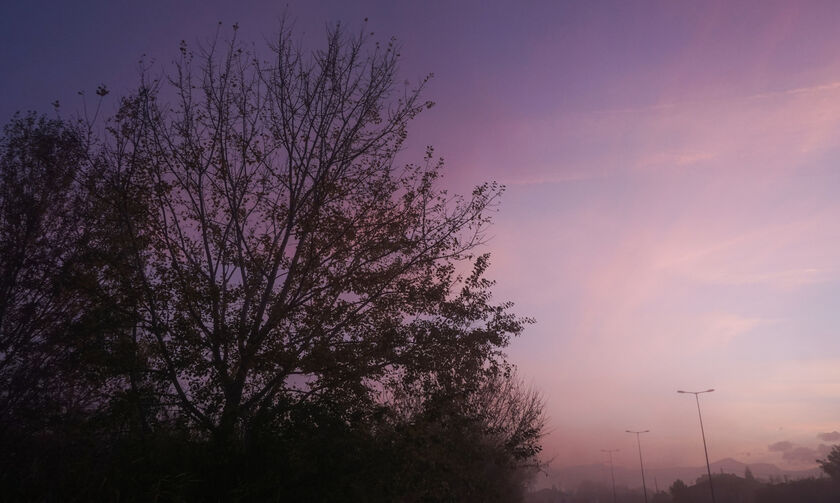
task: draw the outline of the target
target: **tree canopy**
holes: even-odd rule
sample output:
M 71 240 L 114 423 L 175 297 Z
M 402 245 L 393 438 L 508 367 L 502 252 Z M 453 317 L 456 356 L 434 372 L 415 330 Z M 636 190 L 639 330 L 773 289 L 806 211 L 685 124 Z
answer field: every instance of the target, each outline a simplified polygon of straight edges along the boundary
M 334 500 L 339 493 L 367 500 L 516 500 L 536 462 L 544 422 L 540 397 L 522 386 L 501 350 L 532 320 L 513 315 L 510 302 L 494 303 L 486 274 L 490 255 L 478 253 L 502 188 L 493 182 L 478 186 L 465 198 L 441 188 L 442 165 L 430 147 L 419 164 L 398 164 L 410 121 L 433 103 L 421 98 L 426 79 L 412 85 L 398 81 L 396 43 L 379 44 L 363 32 L 354 36 L 337 27 L 328 31 L 324 49 L 308 52 L 295 42 L 293 31 L 283 24 L 266 57 L 231 34 L 195 51 L 184 42 L 171 72 L 157 79 L 145 73 L 136 92 L 120 100 L 117 112 L 98 129 L 95 124 L 17 116 L 4 131 L 0 187 L 0 286 L 0 408 L 3 445 L 17 445 L 4 456 L 7 494 L 53 496 L 72 487 L 87 498 L 129 494 L 174 498 L 279 499 Z M 31 462 L 54 447 L 75 456 L 71 464 Z M 37 488 L 37 479 L 55 475 L 52 485 Z

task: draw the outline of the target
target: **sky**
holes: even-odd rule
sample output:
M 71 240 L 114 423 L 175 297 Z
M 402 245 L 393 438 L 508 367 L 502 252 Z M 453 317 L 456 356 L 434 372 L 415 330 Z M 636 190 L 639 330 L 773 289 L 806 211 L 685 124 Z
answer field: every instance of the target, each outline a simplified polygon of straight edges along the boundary
M 328 24 L 340 22 L 352 30 L 367 28 L 383 41 L 394 35 L 402 48 L 401 77 L 414 82 L 433 72 L 426 96 L 437 104 L 414 121 L 404 159 L 418 162 L 426 144 L 446 159 L 445 184 L 463 194 L 482 181 L 495 180 L 507 185 L 488 243 L 497 300 L 514 300 L 516 313 L 537 319 L 507 350 L 523 379 L 544 394 L 549 423 L 543 451 L 556 467 L 607 461 L 600 449 L 621 449 L 614 462 L 628 467 L 636 464 L 635 437 L 624 430 L 652 430 L 642 437 L 646 465 L 696 466 L 704 463 L 695 399 L 676 390 L 716 389 L 700 398 L 710 458 L 773 463 L 788 469 L 811 468 L 840 437 L 840 126 L 840 2 L 458 1 L 242 1 L 50 2 L 23 0 L 0 3 L 0 119 L 7 120 L 17 109 L 51 112 L 54 99 L 73 112 L 103 83 L 118 97 L 136 85 L 141 57 L 163 68 L 176 57 L 181 39 L 193 44 L 210 39 L 220 21 L 224 29 L 238 22 L 242 38 L 260 44 L 272 37 L 285 10 L 305 39 L 317 47 Z

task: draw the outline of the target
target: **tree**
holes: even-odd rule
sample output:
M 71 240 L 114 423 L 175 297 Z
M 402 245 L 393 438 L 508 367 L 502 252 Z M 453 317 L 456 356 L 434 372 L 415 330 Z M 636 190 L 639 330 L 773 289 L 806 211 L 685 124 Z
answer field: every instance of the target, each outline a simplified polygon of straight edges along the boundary
M 138 344 L 147 349 L 152 373 L 165 377 L 168 387 L 164 402 L 174 404 L 190 423 L 225 444 L 237 441 L 279 410 L 305 401 L 339 397 L 358 409 L 375 410 L 383 386 L 395 380 L 449 369 L 467 380 L 500 360 L 499 349 L 528 322 L 509 313 L 510 304 L 491 305 L 488 281 L 482 279 L 487 258 L 476 260 L 474 275 L 464 279 L 458 271 L 483 239 L 489 213 L 502 189 L 493 183 L 477 187 L 469 198 L 453 197 L 437 187 L 441 166 L 429 149 L 424 164 L 399 167 L 394 159 L 405 141 L 409 121 L 432 103 L 420 99 L 425 79 L 413 88 L 396 86 L 397 46 L 372 45 L 366 35 L 350 37 L 338 27 L 328 32 L 327 48 L 307 56 L 284 27 L 271 49 L 272 60 L 264 61 L 237 41 L 214 43 L 197 55 L 184 44 L 174 77 L 165 81 L 145 81 L 136 95 L 124 100 L 100 156 L 122 200 L 146 197 L 147 205 L 115 213 L 125 240 L 133 290 L 137 292 Z
M 687 501 L 689 490 L 688 485 L 680 479 L 678 479 L 670 486 L 669 491 L 675 503 L 678 503 Z
M 108 317 L 96 315 L 105 311 L 91 294 L 97 278 L 89 242 L 92 233 L 90 200 L 86 185 L 89 171 L 85 133 L 75 124 L 30 114 L 15 116 L 3 131 L 0 141 L 0 454 L 0 492 L 10 499 L 32 500 L 45 493 L 56 496 L 67 492 L 50 488 L 74 477 L 73 467 L 84 454 L 96 458 L 91 445 L 103 428 L 93 431 L 91 418 L 102 412 L 112 393 L 104 362 L 111 346 L 101 337 Z
M 82 138 L 63 122 L 30 115 L 17 115 L 4 129 L 0 145 L 0 438 L 8 436 L 10 427 L 16 430 L 12 437 L 33 426 L 37 415 L 40 420 L 50 412 L 46 402 L 62 398 L 66 407 L 81 396 L 74 396 L 75 389 L 68 373 L 73 367 L 66 362 L 74 356 L 58 349 L 59 340 L 83 310 L 83 300 L 74 294 L 71 284 L 85 230 L 81 224 L 82 198 L 78 182 L 84 151 Z
M 840 481 L 840 445 L 834 445 L 825 459 L 820 460 L 816 460 L 820 467 L 828 476 L 837 481 Z
M 503 187 L 484 183 L 467 197 L 451 196 L 439 186 L 443 166 L 429 147 L 422 164 L 398 164 L 410 121 L 431 103 L 420 98 L 426 79 L 414 86 L 397 84 L 397 48 L 373 44 L 369 35 L 349 36 L 338 27 L 328 31 L 326 49 L 308 54 L 293 42 L 292 32 L 282 25 L 268 61 L 233 38 L 194 52 L 184 43 L 172 77 L 154 80 L 144 76 L 137 92 L 120 100 L 117 113 L 103 125 L 16 116 L 0 141 L 0 453 L 0 492 L 15 500 L 53 500 L 70 493 L 89 500 L 131 499 L 335 501 L 518 500 L 527 479 L 537 468 L 544 420 L 542 398 L 521 384 L 501 350 L 532 320 L 511 314 L 512 303 L 493 303 L 488 255 L 476 253 Z
M 411 393 L 407 399 L 415 402 L 414 406 L 399 403 L 402 416 L 395 423 L 399 453 L 395 457 L 403 465 L 396 480 L 410 480 L 404 491 L 395 495 L 396 499 L 408 501 L 521 501 L 525 485 L 541 467 L 538 457 L 545 418 L 542 399 L 534 390 L 527 389 L 510 368 L 489 371 L 475 381 L 475 388 L 466 387 L 455 390 L 438 389 L 430 393 Z

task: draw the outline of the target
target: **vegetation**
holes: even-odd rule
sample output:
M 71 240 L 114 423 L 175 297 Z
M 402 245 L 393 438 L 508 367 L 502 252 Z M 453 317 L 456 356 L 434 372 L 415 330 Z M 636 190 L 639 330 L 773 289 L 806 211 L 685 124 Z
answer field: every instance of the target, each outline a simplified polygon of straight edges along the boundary
M 468 198 L 452 196 L 439 187 L 442 166 L 430 149 L 420 165 L 398 166 L 395 159 L 407 136 L 408 122 L 432 103 L 421 100 L 423 86 L 397 85 L 397 48 L 375 44 L 366 35 L 348 36 L 339 27 L 328 32 L 326 48 L 309 54 L 295 44 L 291 30 L 282 26 L 267 61 L 234 38 L 195 52 L 184 43 L 172 75 L 165 79 L 142 78 L 138 92 L 121 100 L 118 112 L 99 129 L 89 122 L 15 116 L 0 139 L 0 447 L 0 491 L 11 500 L 214 501 L 517 501 L 536 466 L 544 420 L 540 396 L 523 387 L 501 351 L 531 320 L 512 315 L 510 303 L 493 304 L 486 274 L 490 256 L 476 254 L 502 187 L 492 184 L 479 185 Z
M 796 480 L 772 480 L 768 481 L 756 479 L 747 467 L 743 478 L 733 474 L 713 474 L 715 501 L 719 503 L 821 503 L 836 502 L 840 496 L 840 486 L 835 478 L 812 478 Z M 553 488 L 534 492 L 528 495 L 527 503 L 552 503 L 556 502 L 579 503 L 590 503 L 613 500 L 612 488 L 607 485 L 584 481 L 575 491 L 563 491 Z M 701 476 L 691 486 L 678 479 L 672 484 L 667 492 L 648 492 L 649 501 L 656 503 L 708 503 L 711 499 L 708 476 Z M 641 488 L 631 490 L 624 487 L 618 487 L 616 493 L 616 503 L 635 503 L 645 501 Z M 840 452 L 840 446 L 835 446 L 831 453 Z M 822 461 L 822 465 L 827 474 L 832 473 L 825 469 L 826 462 Z
M 840 483 L 840 445 L 834 445 L 825 460 L 817 460 L 820 467 L 827 475 L 836 481 Z

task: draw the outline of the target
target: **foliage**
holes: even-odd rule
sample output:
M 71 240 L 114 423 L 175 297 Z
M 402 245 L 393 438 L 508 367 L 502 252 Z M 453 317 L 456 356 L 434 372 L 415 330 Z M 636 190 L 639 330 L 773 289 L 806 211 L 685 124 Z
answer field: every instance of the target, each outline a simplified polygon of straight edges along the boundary
M 751 476 L 740 477 L 733 474 L 713 474 L 713 479 L 716 501 L 723 503 L 729 502 L 738 503 L 811 502 L 821 502 L 836 501 L 839 493 L 838 487 L 826 479 L 807 479 L 797 480 L 781 483 L 768 483 L 760 481 Z M 708 476 L 698 478 L 695 485 L 689 486 L 678 480 L 671 487 L 671 493 L 674 503 L 699 503 L 709 501 L 710 496 Z
M 832 481 L 824 478 L 810 478 L 779 483 L 762 485 L 756 489 L 755 498 L 756 503 L 828 503 L 840 500 L 840 487 Z
M 141 214 L 119 215 L 134 260 L 128 264 L 138 298 L 138 342 L 150 351 L 151 365 L 170 382 L 170 398 L 194 425 L 225 442 L 247 433 L 254 418 L 281 402 L 307 400 L 338 390 L 370 404 L 379 385 L 398 376 L 425 372 L 441 364 L 443 355 L 459 355 L 455 371 L 477 371 L 497 347 L 522 330 L 522 321 L 507 313 L 508 305 L 490 306 L 488 284 L 477 276 L 469 278 L 458 296 L 450 295 L 461 281 L 454 266 L 481 242 L 488 211 L 500 192 L 495 185 L 478 186 L 468 200 L 449 196 L 435 187 L 441 165 L 432 161 L 430 152 L 423 166 L 395 167 L 394 158 L 406 137 L 407 122 L 429 104 L 419 100 L 422 84 L 393 100 L 397 56 L 392 46 L 365 51 L 366 37 L 345 37 L 338 28 L 328 34 L 327 49 L 308 58 L 293 44 L 289 31 L 283 31 L 273 47 L 273 63 L 261 63 L 234 40 L 223 48 L 214 45 L 197 57 L 185 47 L 172 84 L 175 104 L 159 104 L 159 84 L 150 84 L 124 102 L 103 157 L 119 191 L 149 195 Z
M 820 467 L 828 476 L 837 481 L 840 482 L 840 445 L 834 445 L 825 460 L 816 460 Z
M 536 468 L 544 422 L 542 398 L 521 384 L 501 351 L 531 320 L 511 314 L 512 303 L 492 303 L 488 255 L 476 255 L 502 188 L 492 183 L 478 186 L 469 197 L 452 196 L 439 186 L 442 166 L 430 149 L 421 165 L 397 164 L 410 120 L 432 103 L 420 99 L 425 80 L 414 87 L 397 85 L 397 47 L 373 44 L 368 35 L 349 36 L 338 27 L 328 32 L 326 49 L 309 54 L 294 43 L 292 32 L 283 25 L 266 61 L 235 38 L 195 52 L 184 43 L 172 77 L 154 80 L 144 76 L 136 93 L 123 99 L 100 135 L 90 123 L 16 117 L 3 133 L 0 189 L 0 441 L 3 494 L 17 500 L 50 500 L 72 496 L 79 500 L 516 501 Z
M 555 503 L 559 502 L 572 503 L 608 502 L 625 503 L 643 503 L 647 500 L 651 503 L 671 503 L 672 499 L 666 492 L 649 490 L 646 497 L 641 487 L 631 489 L 623 486 L 617 487 L 614 495 L 611 485 L 592 481 L 584 481 L 573 491 L 564 491 L 554 487 L 529 493 L 525 499 L 525 503 Z
M 675 502 L 682 501 L 686 499 L 688 490 L 688 486 L 681 479 L 677 479 L 670 487 L 669 492 Z
M 82 408 L 91 397 L 77 386 L 80 376 L 73 369 L 77 354 L 65 352 L 59 347 L 84 309 L 84 298 L 75 291 L 76 269 L 85 230 L 79 218 L 81 201 L 77 177 L 84 152 L 82 138 L 60 121 L 43 119 L 31 114 L 24 116 L 16 115 L 5 128 L 0 144 L 0 437 L 13 438 L 27 428 L 48 419 L 58 404 L 49 402 L 60 398 L 62 410 Z

